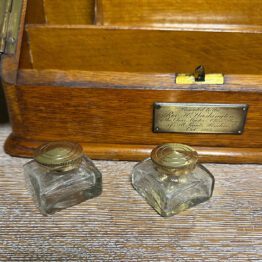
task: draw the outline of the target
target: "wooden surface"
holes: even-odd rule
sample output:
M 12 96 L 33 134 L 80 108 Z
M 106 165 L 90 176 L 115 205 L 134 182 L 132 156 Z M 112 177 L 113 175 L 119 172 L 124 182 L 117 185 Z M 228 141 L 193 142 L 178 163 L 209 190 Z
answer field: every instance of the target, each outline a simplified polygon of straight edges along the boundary
M 26 20 L 26 24 L 94 24 L 95 5 L 94 0 L 65 0 L 67 1 L 61 0 L 28 0 Z
M 21 47 L 21 52 L 19 62 L 19 68 L 32 69 L 33 67 L 32 57 L 30 53 L 30 45 L 28 40 L 28 36 L 25 31 L 25 33 L 23 35 Z
M 224 27 L 228 24 L 240 25 L 244 24 L 257 25 L 262 25 L 262 19 L 261 15 L 262 9 L 262 4 L 261 0 L 219 0 L 189 0 L 185 1 L 175 0 L 124 0 L 126 1 L 120 0 L 97 0 L 99 20 L 100 24 L 109 25 L 147 26 L 171 27 L 175 24 L 211 24 L 216 25 L 221 23 Z
M 95 8 L 94 4 L 94 0 L 65 0 L 67 1 L 61 0 L 44 0 L 44 7 L 47 24 L 94 24 L 94 12 Z
M 167 72 L 191 72 L 199 64 L 205 65 L 207 72 L 221 72 L 225 74 L 262 74 L 262 48 L 262 34 L 255 31 L 225 32 L 211 32 L 188 30 L 157 30 L 105 27 L 89 26 L 27 25 L 27 31 L 29 38 L 32 60 L 34 69 L 84 70 L 91 71 L 147 72 L 156 72 L 160 73 Z
M 224 85 L 179 85 L 175 83 L 176 73 L 135 73 L 104 71 L 98 71 L 96 72 L 92 71 L 70 70 L 54 70 L 50 69 L 44 70 L 20 69 L 18 73 L 17 85 L 36 86 L 70 86 L 75 85 L 81 87 L 94 87 L 99 88 L 104 87 L 127 88 L 131 87 L 135 89 L 175 90 L 174 89 L 186 90 L 213 91 L 251 92 L 262 93 L 262 75 L 248 75 L 244 74 L 240 75 L 224 75 Z
M 150 156 L 150 152 L 156 146 L 152 145 L 124 144 L 92 143 L 80 142 L 84 150 L 92 159 L 101 160 L 142 160 Z M 228 147 L 215 147 L 193 146 L 198 151 L 199 159 L 207 163 L 228 163 L 232 164 L 243 163 L 262 163 L 262 148 L 244 148 L 240 147 L 236 148 Z M 27 139 L 19 137 L 13 132 L 8 137 L 4 146 L 5 152 L 12 156 L 32 157 L 36 148 L 41 145 L 44 141 L 49 142 L 55 139 L 52 139 L 45 137 L 41 140 L 37 140 Z M 56 139 L 61 140 L 60 137 Z
M 42 24 L 46 23 L 46 18 L 44 8 L 44 0 L 27 0 L 27 4 L 26 19 L 25 23 L 28 24 Z
M 15 158 L 5 155 L 2 148 L 3 142 L 10 131 L 9 126 L 0 125 L 0 261 L 135 261 L 258 261 L 262 259 L 262 166 L 256 165 L 228 165 L 208 164 L 204 165 L 214 174 L 216 180 L 214 194 L 211 200 L 174 217 L 168 218 L 162 218 L 134 191 L 130 183 L 130 174 L 135 162 L 96 161 L 95 163 L 103 174 L 103 192 L 101 196 L 68 209 L 49 217 L 43 217 L 36 209 L 25 187 L 22 171 L 22 166 L 28 159 Z
M 81 143 L 89 154 L 96 159 L 107 159 L 138 160 L 147 156 L 154 145 L 170 142 L 185 143 L 197 147 L 203 160 L 208 162 L 237 163 L 262 163 L 262 116 L 261 101 L 262 97 L 261 76 L 251 75 L 229 75 L 225 77 L 225 84 L 221 86 L 190 86 L 176 85 L 174 82 L 175 74 L 153 74 L 131 73 L 72 71 L 50 70 L 19 70 L 17 86 L 6 85 L 6 94 L 8 99 L 13 131 L 5 146 L 7 152 L 12 155 L 27 156 L 32 155 L 32 150 L 43 141 L 55 140 L 60 139 L 62 131 L 64 139 L 69 139 Z M 196 103 L 240 103 L 249 105 L 248 113 L 244 133 L 240 135 L 220 134 L 202 134 L 152 133 L 152 126 L 153 104 L 157 101 L 165 102 Z M 62 96 L 66 99 L 56 99 Z

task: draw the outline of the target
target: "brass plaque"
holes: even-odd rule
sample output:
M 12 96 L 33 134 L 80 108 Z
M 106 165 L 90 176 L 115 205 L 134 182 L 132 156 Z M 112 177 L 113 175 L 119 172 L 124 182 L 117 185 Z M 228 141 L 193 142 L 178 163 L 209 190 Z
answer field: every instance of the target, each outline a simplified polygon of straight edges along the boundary
M 168 132 L 173 133 L 204 133 L 241 134 L 244 128 L 248 107 L 248 105 L 242 104 L 220 104 L 198 103 L 154 103 L 154 116 L 153 131 L 157 133 L 163 133 Z

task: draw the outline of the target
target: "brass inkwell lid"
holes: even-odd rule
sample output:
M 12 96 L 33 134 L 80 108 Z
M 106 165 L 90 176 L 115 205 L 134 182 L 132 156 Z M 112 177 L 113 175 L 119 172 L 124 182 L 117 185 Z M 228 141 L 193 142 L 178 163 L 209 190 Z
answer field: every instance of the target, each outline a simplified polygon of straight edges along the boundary
M 70 142 L 51 142 L 41 146 L 36 150 L 34 160 L 35 158 L 35 161 L 44 166 L 57 171 L 67 171 L 71 170 L 75 168 L 81 163 L 81 159 L 83 155 L 83 150 L 81 146 L 79 144 Z
M 169 143 L 158 146 L 152 150 L 151 154 L 151 158 L 154 164 L 159 171 L 169 175 L 174 175 L 178 176 L 190 173 L 195 167 L 197 163 L 198 159 L 198 155 L 196 151 L 189 146 L 181 144 L 172 143 Z

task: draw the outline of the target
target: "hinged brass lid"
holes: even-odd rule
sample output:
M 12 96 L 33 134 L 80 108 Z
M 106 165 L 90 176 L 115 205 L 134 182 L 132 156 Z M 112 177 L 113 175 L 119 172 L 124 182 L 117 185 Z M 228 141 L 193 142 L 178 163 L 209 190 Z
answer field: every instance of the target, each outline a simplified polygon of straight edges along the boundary
M 192 74 L 178 74 L 176 77 L 176 84 L 195 84 L 199 85 L 206 84 L 224 84 L 224 78 L 223 74 L 219 73 L 207 74 L 206 75 L 204 66 L 201 65 L 196 68 L 194 73 Z
M 48 167 L 52 169 L 61 171 L 65 171 L 73 169 L 77 166 L 78 166 L 81 161 L 81 159 L 83 155 L 83 150 L 81 146 L 79 144 L 70 142 L 51 142 L 41 146 L 36 150 L 34 159 L 40 164 L 44 166 Z
M 177 175 L 177 176 L 188 173 L 194 169 L 198 160 L 198 155 L 196 151 L 192 148 L 186 145 L 173 143 L 164 144 L 159 146 L 152 150 L 151 154 L 151 158 L 153 162 L 159 170 L 165 172 L 166 174 Z
M 0 54 L 4 53 L 7 54 L 13 54 L 15 53 L 17 44 L 20 25 L 20 20 L 22 9 L 23 1 L 21 0 L 0 0 Z

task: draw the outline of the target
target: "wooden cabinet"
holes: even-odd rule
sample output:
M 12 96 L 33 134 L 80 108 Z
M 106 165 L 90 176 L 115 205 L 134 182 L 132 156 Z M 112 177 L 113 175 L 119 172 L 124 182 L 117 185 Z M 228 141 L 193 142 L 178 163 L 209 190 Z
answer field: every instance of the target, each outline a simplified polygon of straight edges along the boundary
M 29 0 L 27 4 L 23 1 L 16 51 L 2 55 L 1 73 L 7 99 L 12 127 L 12 133 L 4 146 L 8 154 L 22 156 L 31 156 L 34 148 L 44 141 L 69 140 L 81 143 L 90 157 L 102 159 L 122 159 L 137 160 L 145 157 L 155 145 L 166 142 L 186 143 L 197 148 L 204 162 L 262 163 L 262 38 L 261 1 L 215 1 L 211 0 L 185 1 L 156 0 L 148 1 L 60 1 Z M 232 104 L 244 104 L 249 106 L 243 134 L 221 134 L 157 133 L 152 130 L 154 102 L 179 103 Z M 209 84 L 180 85 L 176 84 L 176 73 L 191 73 L 197 65 L 204 65 L 207 73 L 223 73 L 225 81 L 223 85 Z

